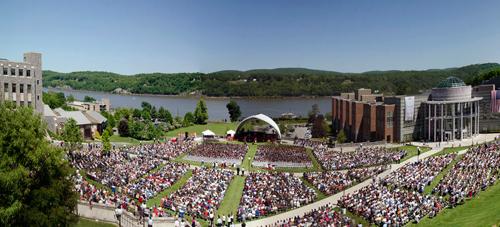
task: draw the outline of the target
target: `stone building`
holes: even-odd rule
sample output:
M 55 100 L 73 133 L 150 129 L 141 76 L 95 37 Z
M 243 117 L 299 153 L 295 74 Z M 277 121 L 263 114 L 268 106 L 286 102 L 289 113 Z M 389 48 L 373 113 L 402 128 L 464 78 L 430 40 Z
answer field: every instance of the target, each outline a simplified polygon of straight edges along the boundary
M 10 101 L 14 102 L 19 106 L 32 106 L 38 113 L 43 114 L 44 109 L 42 99 L 42 61 L 40 53 L 25 53 L 24 56 L 23 62 L 17 62 L 9 61 L 6 59 L 0 59 L 0 101 Z

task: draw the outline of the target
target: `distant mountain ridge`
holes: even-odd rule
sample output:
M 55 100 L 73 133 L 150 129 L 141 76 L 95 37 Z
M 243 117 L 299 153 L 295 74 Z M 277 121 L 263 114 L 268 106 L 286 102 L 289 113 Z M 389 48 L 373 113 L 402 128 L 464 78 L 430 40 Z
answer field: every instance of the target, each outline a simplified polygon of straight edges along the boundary
M 341 72 L 300 68 L 255 69 L 246 71 L 226 70 L 209 73 L 153 73 L 130 75 L 122 75 L 110 72 L 86 71 L 67 73 L 61 73 L 48 70 L 44 72 L 44 86 L 68 88 L 80 90 L 87 90 L 111 92 L 119 88 L 126 90 L 132 93 L 143 94 L 187 95 L 191 94 L 213 96 L 248 96 L 252 97 L 275 96 L 330 96 L 343 92 L 352 91 L 358 88 L 370 88 L 388 94 L 413 94 L 425 89 L 433 88 L 440 81 L 449 76 L 455 76 L 469 82 L 474 77 L 492 70 L 500 69 L 500 63 L 485 63 L 445 69 L 371 71 L 360 73 L 345 73 Z

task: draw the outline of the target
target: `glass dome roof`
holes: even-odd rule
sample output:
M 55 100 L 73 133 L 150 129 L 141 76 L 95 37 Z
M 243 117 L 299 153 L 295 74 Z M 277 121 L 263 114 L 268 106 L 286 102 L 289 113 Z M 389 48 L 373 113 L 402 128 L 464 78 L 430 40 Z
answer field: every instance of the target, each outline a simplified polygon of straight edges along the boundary
M 437 86 L 437 88 L 446 88 L 459 87 L 466 86 L 466 84 L 460 79 L 456 77 L 452 76 L 451 76 L 446 79 L 440 82 Z

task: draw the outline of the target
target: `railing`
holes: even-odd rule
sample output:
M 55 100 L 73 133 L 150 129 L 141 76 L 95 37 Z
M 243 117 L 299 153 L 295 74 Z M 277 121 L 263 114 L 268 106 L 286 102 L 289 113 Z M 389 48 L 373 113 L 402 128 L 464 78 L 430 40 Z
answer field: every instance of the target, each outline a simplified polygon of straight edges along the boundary
M 102 204 L 94 204 L 93 203 L 91 207 L 87 202 L 79 201 L 77 205 L 77 215 L 94 220 L 97 220 L 114 223 L 126 227 L 136 227 L 147 226 L 147 217 L 142 220 L 137 216 L 127 211 L 123 211 L 120 220 L 116 217 L 115 211 L 115 207 Z M 174 222 L 174 217 L 154 217 L 153 220 L 154 226 L 173 226 Z

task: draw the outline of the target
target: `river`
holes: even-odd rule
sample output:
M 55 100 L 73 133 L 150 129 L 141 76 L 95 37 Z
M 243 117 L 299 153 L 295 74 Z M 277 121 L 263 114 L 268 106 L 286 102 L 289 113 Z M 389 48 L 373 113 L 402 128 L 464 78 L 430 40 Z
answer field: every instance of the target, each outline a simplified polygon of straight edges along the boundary
M 222 121 L 229 118 L 228 112 L 226 106 L 230 99 L 235 100 L 239 105 L 242 113 L 242 117 L 260 113 L 273 117 L 278 117 L 283 113 L 291 112 L 299 116 L 307 116 L 313 104 L 318 104 L 321 113 L 331 112 L 331 98 L 327 97 L 321 97 L 307 98 L 303 97 L 283 98 L 251 98 L 240 97 L 236 98 L 204 98 L 208 108 L 209 121 Z M 111 108 L 125 107 L 140 108 L 142 102 L 148 102 L 157 107 L 162 106 L 170 111 L 174 115 L 184 116 L 185 112 L 193 112 L 199 99 L 198 97 L 174 96 L 138 95 L 126 95 L 114 94 L 103 92 L 71 90 L 63 90 L 51 88 L 44 88 L 44 91 L 50 90 L 51 91 L 62 92 L 66 95 L 73 95 L 76 99 L 81 100 L 86 96 L 94 97 L 97 101 L 103 98 L 109 98 L 111 103 Z

